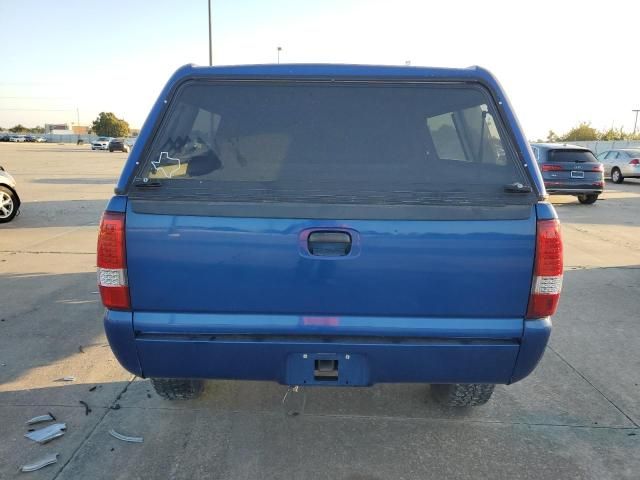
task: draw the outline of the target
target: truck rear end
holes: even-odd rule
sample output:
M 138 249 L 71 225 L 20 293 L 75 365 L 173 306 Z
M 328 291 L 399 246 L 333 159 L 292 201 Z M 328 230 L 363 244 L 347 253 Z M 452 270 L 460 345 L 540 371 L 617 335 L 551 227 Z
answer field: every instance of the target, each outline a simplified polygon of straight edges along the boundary
M 98 247 L 99 285 L 106 308 L 105 327 L 115 356 L 130 372 L 152 379 L 159 393 L 168 398 L 184 398 L 201 390 L 201 379 L 271 380 L 290 385 L 365 386 L 380 382 L 425 382 L 443 402 L 454 405 L 481 404 L 489 398 L 494 384 L 509 384 L 529 375 L 543 354 L 559 295 L 562 276 L 562 249 L 558 222 L 553 207 L 542 201 L 546 193 L 534 160 L 501 88 L 488 72 L 476 68 L 464 70 L 320 65 L 181 68 L 169 82 L 152 111 L 133 150 L 101 224 Z

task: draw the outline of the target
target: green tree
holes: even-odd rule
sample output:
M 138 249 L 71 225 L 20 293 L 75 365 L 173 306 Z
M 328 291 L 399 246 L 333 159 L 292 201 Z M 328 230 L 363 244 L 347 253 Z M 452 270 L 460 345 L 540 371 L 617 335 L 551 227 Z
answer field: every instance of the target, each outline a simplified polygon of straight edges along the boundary
M 606 141 L 625 140 L 631 136 L 625 133 L 622 127 L 617 130 L 613 127 L 605 131 L 601 132 L 600 139 Z
M 21 124 L 19 124 L 9 129 L 10 132 L 15 133 L 23 133 L 28 131 L 28 129 L 24 126 Z
M 100 136 L 115 137 L 124 137 L 129 135 L 130 128 L 128 122 L 122 119 L 117 118 L 113 112 L 101 112 L 96 119 L 93 121 L 91 131 Z
M 40 134 L 44 133 L 44 128 L 40 126 L 36 126 L 36 127 L 29 129 L 30 133 Z
M 558 136 L 553 130 L 549 130 L 546 140 L 548 142 L 552 142 L 552 143 L 560 141 Z
M 591 126 L 590 122 L 582 122 L 577 126 L 568 131 L 565 135 L 561 136 L 558 140 L 563 142 L 570 141 L 582 141 L 599 140 L 599 133 L 596 129 Z

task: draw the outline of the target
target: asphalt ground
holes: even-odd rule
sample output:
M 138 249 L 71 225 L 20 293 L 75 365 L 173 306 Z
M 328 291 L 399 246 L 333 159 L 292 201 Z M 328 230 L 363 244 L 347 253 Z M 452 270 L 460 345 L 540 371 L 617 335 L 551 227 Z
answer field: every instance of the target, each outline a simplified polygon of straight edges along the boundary
M 488 405 L 462 411 L 440 407 L 428 398 L 429 386 L 400 384 L 348 389 L 318 388 L 291 395 L 285 408 L 281 402 L 288 388 L 274 383 L 246 382 L 209 382 L 202 399 L 171 403 L 158 398 L 147 380 L 136 378 L 121 368 L 110 351 L 102 327 L 102 310 L 95 282 L 95 245 L 98 220 L 127 154 L 90 151 L 89 147 L 49 144 L 0 144 L 0 163 L 16 177 L 23 202 L 20 216 L 0 229 L 0 478 L 68 479 L 201 478 L 232 479 L 425 479 L 464 478 L 519 479 L 640 479 L 640 180 L 608 185 L 605 195 L 594 205 L 582 206 L 573 197 L 552 197 L 563 224 L 566 252 L 564 289 L 551 340 L 541 364 L 530 377 L 512 386 L 498 386 Z M 68 426 L 65 436 L 40 446 L 25 438 L 27 419 L 50 411 Z M 31 474 L 18 473 L 18 467 L 50 453 L 59 453 L 58 463 Z M 109 429 L 145 438 L 142 444 L 125 443 L 108 435 Z M 65 376 L 75 376 L 74 382 L 56 381 Z M 300 416 L 286 415 L 290 409 L 300 409 Z M 87 415 L 82 400 L 92 409 Z

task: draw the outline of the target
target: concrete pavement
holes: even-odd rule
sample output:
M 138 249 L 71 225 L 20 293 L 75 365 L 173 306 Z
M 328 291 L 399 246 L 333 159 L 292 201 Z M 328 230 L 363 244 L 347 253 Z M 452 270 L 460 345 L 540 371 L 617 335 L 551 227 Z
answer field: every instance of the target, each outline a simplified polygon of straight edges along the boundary
M 287 388 L 276 384 L 255 382 L 210 382 L 202 399 L 186 402 L 166 402 L 157 397 L 147 381 L 132 377 L 118 365 L 105 341 L 95 279 L 95 234 L 98 220 L 126 154 L 89 151 L 89 147 L 0 143 L 0 163 L 16 177 L 24 203 L 20 217 L 0 231 L 0 479 L 20 478 L 17 467 L 52 452 L 60 452 L 59 463 L 28 475 L 36 479 L 220 478 L 225 479 L 335 478 L 353 480 L 451 478 L 540 479 L 637 479 L 640 475 L 640 343 L 638 303 L 640 296 L 640 180 L 619 186 L 607 183 L 607 194 L 593 206 L 582 206 L 572 197 L 554 197 L 565 235 L 566 265 L 564 290 L 550 345 L 540 366 L 530 377 L 510 387 L 499 386 L 488 405 L 466 411 L 446 409 L 428 399 L 428 387 L 419 385 L 381 385 L 368 389 L 309 389 L 290 400 L 304 409 L 298 417 L 287 416 L 281 402 Z M 42 447 L 24 438 L 26 419 L 49 411 L 68 424 L 67 434 Z M 124 434 L 144 436 L 143 444 L 124 443 L 108 435 L 112 428 Z M 55 381 L 69 374 L 77 377 L 73 383 Z M 87 416 L 80 400 L 87 402 L 92 410 Z

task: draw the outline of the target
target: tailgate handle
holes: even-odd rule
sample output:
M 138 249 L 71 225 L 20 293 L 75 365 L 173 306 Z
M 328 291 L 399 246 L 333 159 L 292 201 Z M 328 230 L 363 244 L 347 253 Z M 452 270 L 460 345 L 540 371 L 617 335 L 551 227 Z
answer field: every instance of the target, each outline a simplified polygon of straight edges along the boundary
M 317 231 L 309 234 L 308 239 L 308 249 L 311 254 L 317 256 L 345 256 L 349 254 L 351 250 L 352 239 L 350 234 L 345 232 L 325 231 Z

